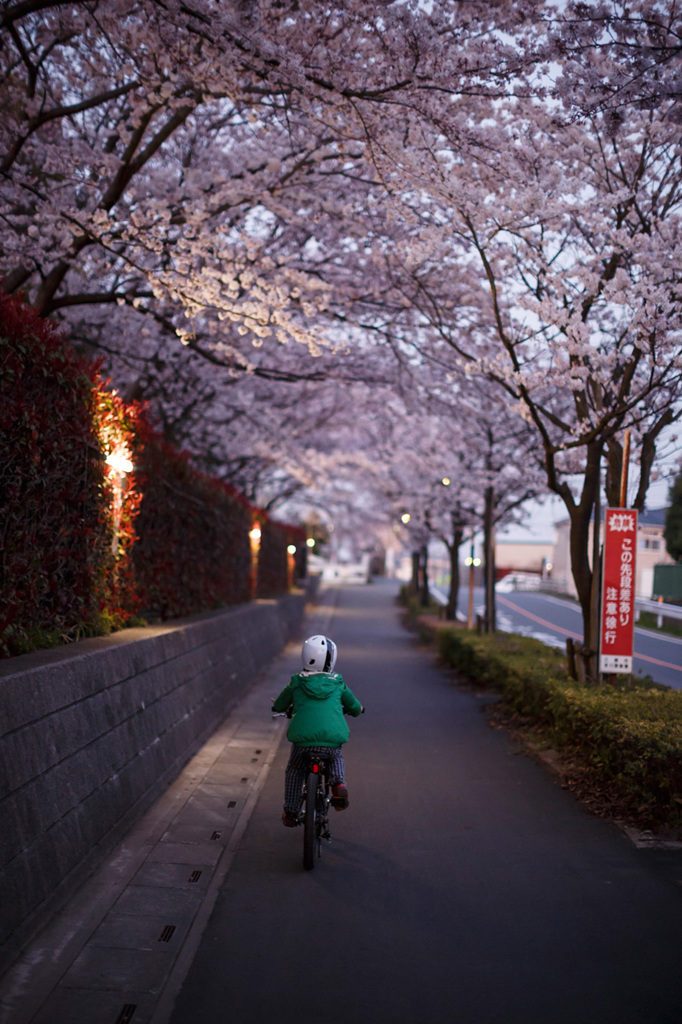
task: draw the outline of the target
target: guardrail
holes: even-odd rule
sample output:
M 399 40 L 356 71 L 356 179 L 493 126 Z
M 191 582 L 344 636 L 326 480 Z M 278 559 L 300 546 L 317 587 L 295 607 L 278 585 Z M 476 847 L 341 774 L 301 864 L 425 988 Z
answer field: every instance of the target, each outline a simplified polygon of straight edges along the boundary
M 641 611 L 647 611 L 657 615 L 657 627 L 660 629 L 663 623 L 663 618 L 682 619 L 682 606 L 668 604 L 661 602 L 639 598 L 635 598 L 636 622 Z
M 674 605 L 642 598 L 635 598 L 635 621 L 638 621 L 640 612 L 645 611 L 651 612 L 657 616 L 657 627 L 662 628 L 664 618 L 682 620 L 682 606 Z M 519 580 L 519 585 L 514 587 L 514 590 L 522 591 L 539 590 L 551 592 L 555 589 L 562 593 L 562 587 L 546 585 L 555 581 L 538 581 L 538 586 L 528 585 L 527 580 Z M 447 595 L 440 587 L 430 586 L 430 592 L 433 598 L 440 604 L 445 605 L 447 601 Z

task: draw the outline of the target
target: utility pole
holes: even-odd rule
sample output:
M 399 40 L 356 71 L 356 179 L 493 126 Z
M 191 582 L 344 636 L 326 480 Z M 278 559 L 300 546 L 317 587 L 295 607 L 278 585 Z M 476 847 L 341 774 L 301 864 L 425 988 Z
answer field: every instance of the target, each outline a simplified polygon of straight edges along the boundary
M 623 509 L 627 507 L 627 492 L 629 467 L 631 430 L 627 429 L 624 435 L 621 476 L 620 493 L 620 499 L 619 506 Z
M 474 585 L 475 569 L 474 546 L 474 530 L 473 527 L 471 532 L 470 555 L 468 560 L 469 568 L 468 591 L 468 605 L 467 628 L 473 631 L 474 623 Z
M 495 500 L 494 487 L 491 485 L 486 488 L 485 495 L 484 527 L 485 547 L 485 582 L 486 604 L 486 633 L 495 633 L 496 625 L 495 592 L 495 542 L 494 509 Z

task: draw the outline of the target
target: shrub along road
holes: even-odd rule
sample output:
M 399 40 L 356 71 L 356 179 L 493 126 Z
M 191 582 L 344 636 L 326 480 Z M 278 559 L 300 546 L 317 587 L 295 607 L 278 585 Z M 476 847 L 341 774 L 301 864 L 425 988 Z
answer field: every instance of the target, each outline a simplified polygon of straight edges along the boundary
M 393 583 L 342 589 L 328 628 L 340 649 L 338 669 L 367 708 L 367 715 L 351 721 L 351 740 L 345 750 L 351 806 L 332 820 L 333 839 L 313 873 L 301 869 L 301 830 L 285 830 L 280 823 L 282 781 L 289 745 L 282 744 L 171 1015 L 172 1024 L 276 1021 L 281 1024 L 319 1016 L 330 1024 L 447 1024 L 491 1024 L 505 1020 L 533 1024 L 678 1024 L 682 1002 L 682 931 L 682 851 L 635 848 L 617 828 L 589 814 L 503 732 L 489 728 L 481 711 L 487 697 L 457 689 L 400 623 Z
M 536 637 L 547 644 L 564 650 L 567 636 L 582 641 L 582 621 L 580 609 L 576 603 L 547 594 L 527 591 L 514 591 L 496 594 L 498 630 Z M 653 629 L 636 626 L 634 641 L 634 674 L 649 676 L 659 683 L 677 689 L 682 689 L 682 638 Z M 462 619 L 467 620 L 467 588 L 461 588 L 459 598 L 459 613 Z M 475 588 L 475 614 L 484 614 L 484 596 L 482 588 Z

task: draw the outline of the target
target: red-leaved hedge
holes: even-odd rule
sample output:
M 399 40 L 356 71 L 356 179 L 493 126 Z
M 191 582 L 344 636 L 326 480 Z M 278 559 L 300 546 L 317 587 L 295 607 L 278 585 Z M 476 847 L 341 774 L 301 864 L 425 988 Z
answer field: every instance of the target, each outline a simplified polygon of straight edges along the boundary
M 186 456 L 176 451 L 156 434 L 139 405 L 124 402 L 99 376 L 98 368 L 75 355 L 60 330 L 16 298 L 0 294 L 0 658 L 125 625 L 136 612 L 166 619 L 247 601 L 253 596 L 252 559 L 249 532 L 257 515 L 263 533 L 257 569 L 257 596 L 281 594 L 300 575 L 305 556 L 303 530 L 272 522 L 226 484 L 195 469 Z M 285 547 L 295 541 L 300 547 L 295 571 Z
M 260 551 L 258 564 L 257 595 L 262 598 L 269 598 L 285 590 L 298 578 L 304 574 L 299 571 L 301 563 L 300 554 L 294 562 L 286 552 L 289 545 L 296 545 L 297 553 L 305 553 L 305 530 L 264 518 L 261 523 Z
M 95 369 L 70 351 L 61 332 L 15 298 L 0 294 L 0 595 L 0 654 L 7 656 L 29 648 L 35 630 L 67 635 L 76 627 L 96 616 L 98 607 L 94 568 L 106 560 L 107 523 L 103 508 L 106 469 L 95 428 Z
M 137 587 L 144 614 L 170 618 L 250 600 L 251 553 L 248 534 L 252 516 L 249 503 L 226 484 L 193 468 L 187 458 L 162 440 L 148 426 L 140 431 L 135 457 L 136 473 L 143 496 L 136 525 L 138 539 L 133 552 Z

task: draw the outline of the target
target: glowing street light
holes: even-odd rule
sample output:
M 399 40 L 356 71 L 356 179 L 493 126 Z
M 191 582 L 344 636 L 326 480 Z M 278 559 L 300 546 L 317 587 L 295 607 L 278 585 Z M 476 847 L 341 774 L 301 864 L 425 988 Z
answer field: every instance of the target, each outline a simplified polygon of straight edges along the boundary
M 410 522 L 411 518 L 410 514 L 406 512 L 402 514 L 401 518 L 401 522 L 406 525 L 406 524 Z
M 306 544 L 308 548 L 313 548 L 315 545 L 315 539 L 311 537 L 306 540 Z
M 257 596 L 258 584 L 258 571 L 260 548 L 260 544 L 262 533 L 259 522 L 255 522 L 248 535 L 250 540 L 251 556 L 251 595 L 253 599 Z
M 451 483 L 451 479 L 448 477 L 443 477 L 441 481 L 442 485 L 445 486 L 449 486 Z
M 297 546 L 292 543 L 287 546 L 287 585 L 290 590 L 294 585 L 295 579 Z
M 469 568 L 468 595 L 468 603 L 467 626 L 469 630 L 473 629 L 474 621 L 474 581 L 475 567 L 481 566 L 481 559 L 475 556 L 474 541 L 475 534 L 472 528 L 470 540 L 470 555 L 466 558 L 465 563 Z
M 132 472 L 134 467 L 132 462 L 122 450 L 114 450 L 106 457 L 106 463 L 117 473 L 122 474 Z
M 113 531 L 111 545 L 111 551 L 115 558 L 118 554 L 120 527 L 122 513 L 124 476 L 133 470 L 133 464 L 125 447 L 121 447 L 110 452 L 106 459 L 106 463 L 113 471 L 112 477 L 113 491 Z

